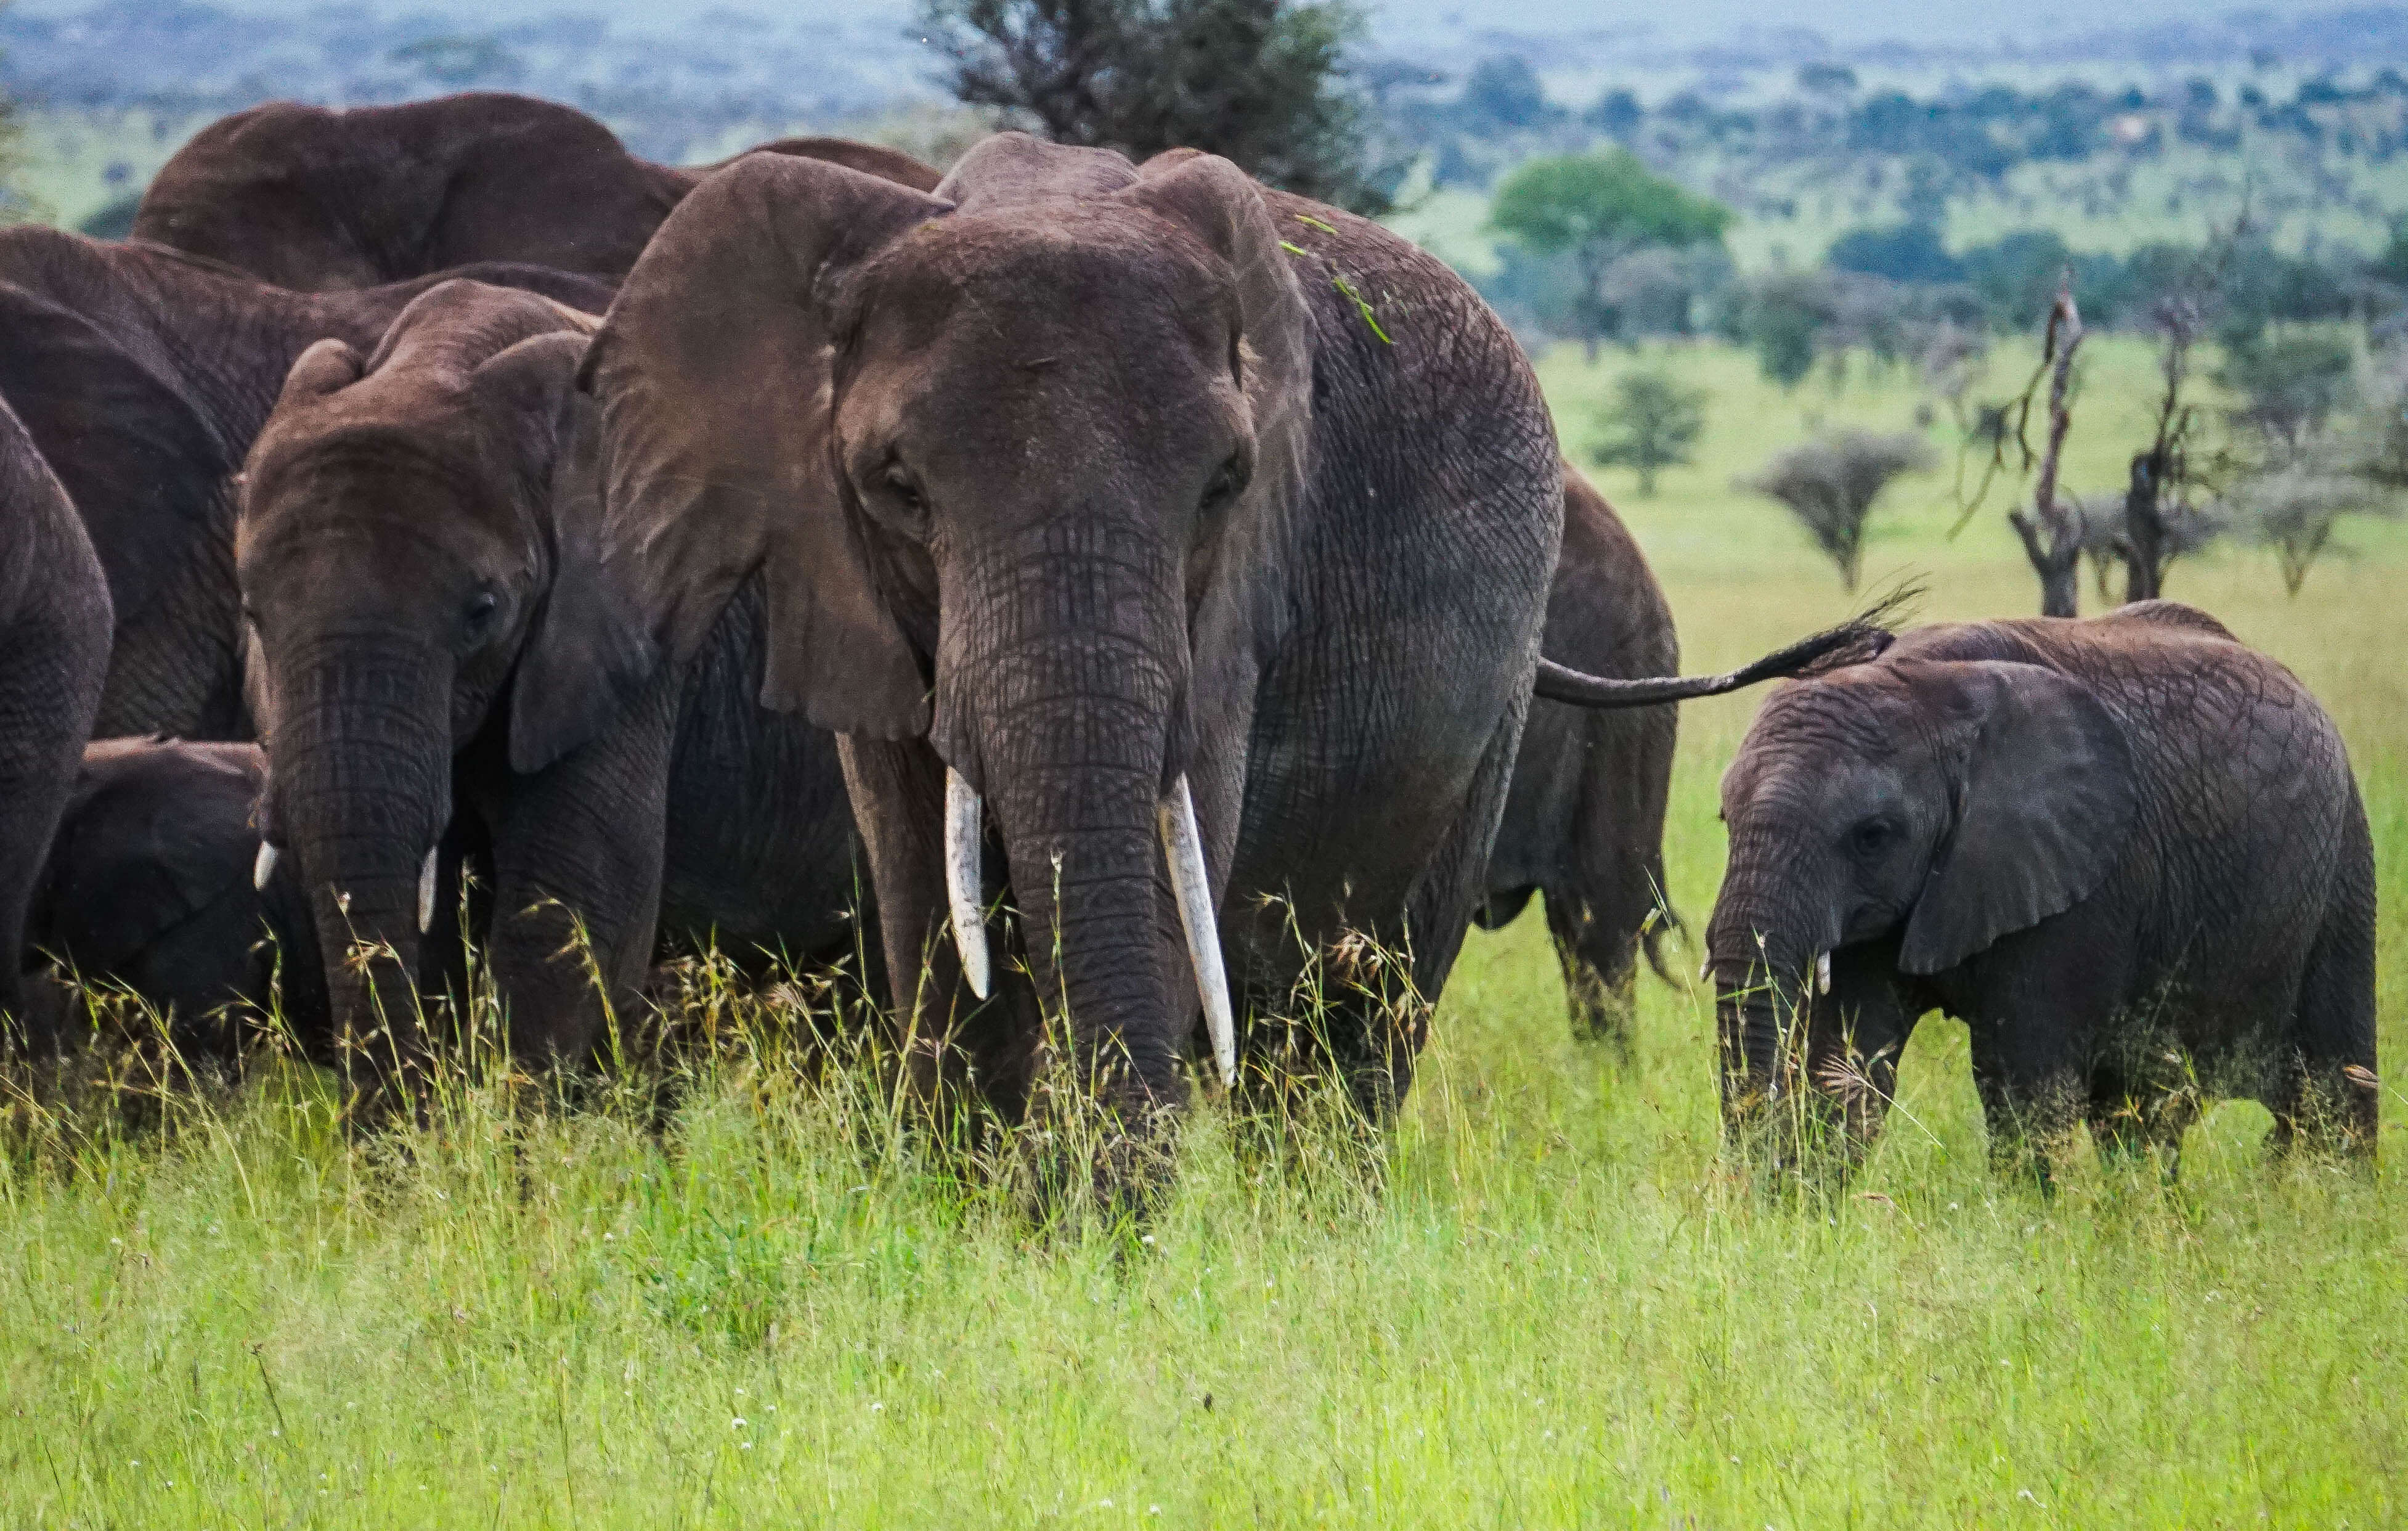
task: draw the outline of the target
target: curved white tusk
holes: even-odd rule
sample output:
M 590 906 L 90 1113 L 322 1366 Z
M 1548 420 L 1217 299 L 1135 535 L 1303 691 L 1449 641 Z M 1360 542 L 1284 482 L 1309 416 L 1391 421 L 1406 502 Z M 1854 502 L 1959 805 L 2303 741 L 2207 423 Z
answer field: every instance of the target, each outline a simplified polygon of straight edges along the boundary
M 263 840 L 254 858 L 253 883 L 255 890 L 265 891 L 273 875 L 280 855 L 280 849 L 273 844 Z
M 431 845 L 422 865 L 418 882 L 418 902 L 417 916 L 419 932 L 423 934 L 429 931 L 434 917 L 437 877 L 437 848 Z
M 1225 1087 L 1233 1086 L 1236 1078 L 1234 1020 L 1202 844 L 1188 779 L 1182 773 L 1157 806 L 1157 818 L 1173 889 L 1206 1017 L 1215 1064 Z
M 982 905 L 982 815 L 980 796 L 957 772 L 947 768 L 944 845 L 945 874 L 953 933 L 964 974 L 975 996 L 982 1001 L 989 996 L 990 968 Z
M 1698 975 L 1698 982 L 1703 983 L 1709 980 L 1712 975 L 1712 958 L 1710 953 L 1701 962 Z
M 1815 966 L 1816 993 L 1826 995 L 1829 994 L 1831 984 L 1831 954 L 1828 949 L 1818 955 Z

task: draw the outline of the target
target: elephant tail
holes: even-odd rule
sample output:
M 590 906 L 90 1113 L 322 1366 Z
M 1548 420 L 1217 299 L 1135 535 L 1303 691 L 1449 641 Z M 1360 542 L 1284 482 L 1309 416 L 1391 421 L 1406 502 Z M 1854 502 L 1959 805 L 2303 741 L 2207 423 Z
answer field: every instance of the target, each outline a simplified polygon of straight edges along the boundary
M 1896 637 L 1891 625 L 1922 589 L 1911 585 L 1886 596 L 1853 619 L 1787 645 L 1738 669 L 1716 675 L 1624 679 L 1595 676 L 1541 657 L 1532 691 L 1541 699 L 1590 708 L 1617 708 L 1660 704 L 1726 694 L 1769 680 L 1794 676 L 1817 668 L 1868 661 L 1885 652 Z

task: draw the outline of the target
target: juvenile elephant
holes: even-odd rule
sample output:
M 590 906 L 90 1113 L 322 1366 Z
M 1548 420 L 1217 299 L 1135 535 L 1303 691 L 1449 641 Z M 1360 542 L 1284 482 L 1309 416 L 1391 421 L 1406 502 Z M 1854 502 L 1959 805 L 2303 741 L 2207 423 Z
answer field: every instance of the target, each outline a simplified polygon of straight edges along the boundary
M 1674 708 L 1595 710 L 1541 699 L 1530 707 L 1476 919 L 1484 929 L 1498 929 L 1518 917 L 1534 892 L 1543 892 L 1546 919 L 1563 971 L 1574 1034 L 1627 1048 L 1639 954 L 1664 975 L 1658 947 L 1668 922 L 1661 844 L 1678 724 Z M 1567 464 L 1562 548 L 1549 594 L 1542 646 L 1547 655 L 1595 675 L 1635 679 L 1678 673 L 1679 645 L 1669 604 L 1635 541 L 1607 501 Z
M 205 128 L 167 161 L 143 194 L 131 236 L 217 260 L 279 285 L 306 292 L 368 287 L 489 261 L 523 262 L 614 281 L 630 267 L 663 218 L 713 167 L 676 168 L 636 158 L 603 123 L 567 106 L 509 94 L 469 93 L 397 105 L 335 109 L 277 101 L 225 117 Z M 796 138 L 761 146 L 767 152 L 814 156 L 927 190 L 939 173 L 896 151 L 832 138 Z
M 2203 1095 L 2255 1097 L 2273 1112 L 2278 1146 L 2313 1131 L 2365 1154 L 2375 1148 L 2374 874 L 2369 827 L 2334 725 L 2295 677 L 2193 608 L 2151 600 L 2095 620 L 2035 619 L 1931 627 L 1907 634 L 1878 657 L 1786 686 L 1769 699 L 1722 784 L 1730 864 L 1708 935 L 1722 1036 L 1726 1105 L 1737 1123 L 1793 1087 L 1857 1149 L 1878 1130 L 1912 1025 L 1934 1007 L 1964 1019 L 1993 1144 L 2004 1154 L 2036 1153 L 2043 1175 L 2055 1142 L 2083 1118 L 2105 1146 L 2176 1148 Z M 1803 1011 L 1803 1056 L 1779 1036 L 1791 1012 Z
M 1027 1106 L 1048 1057 L 1123 1125 L 1113 1151 L 1133 1153 L 1179 1096 L 1178 1064 L 1203 1018 L 1216 1074 L 1238 1079 L 1238 1050 L 1289 1046 L 1271 1020 L 1311 962 L 1330 1003 L 1305 1041 L 1377 1120 L 1397 1102 L 1482 887 L 1531 687 L 1562 515 L 1560 459 L 1538 385 L 1511 334 L 1444 265 L 1368 221 L 1255 184 L 1226 161 L 1179 151 L 1148 163 L 1001 134 L 970 151 L 932 195 L 810 161 L 753 155 L 710 179 L 672 212 L 624 285 L 585 367 L 605 420 L 608 573 L 624 582 L 627 641 L 692 655 L 746 581 L 762 581 L 768 617 L 765 699 L 837 730 L 877 896 L 898 1016 L 924 1083 L 972 1083 L 1008 1117 Z M 1567 698 L 1660 701 L 1727 683 L 1615 682 L 1547 672 Z
M 76 763 L 98 709 L 108 652 L 111 611 L 106 578 L 73 506 L 14 412 L 0 400 L 0 1030 L 29 1024 L 21 955 L 36 879 L 75 780 Z
M 124 988 L 171 1021 L 171 1036 L 187 1056 L 231 1063 L 239 1055 L 245 1020 L 277 1013 L 280 958 L 281 1018 L 298 1040 L 322 1049 L 327 1033 L 325 992 L 316 941 L 301 889 L 288 874 L 253 887 L 260 836 L 251 820 L 265 774 L 257 746 L 116 738 L 88 745 L 36 898 L 29 943 L 81 981 Z
M 232 558 L 233 478 L 294 361 L 311 341 L 330 335 L 368 346 L 428 280 L 351 293 L 304 295 L 264 284 L 169 251 L 98 241 L 30 224 L 0 229 L 0 391 L 77 511 L 106 579 L 115 626 L 94 732 L 104 736 L 159 734 L 205 739 L 242 738 L 250 732 L 241 695 L 238 615 Z M 531 267 L 493 267 L 479 274 L 599 311 L 609 290 L 587 279 Z
M 493 895 L 484 947 L 520 1052 L 537 1063 L 590 1059 L 602 1036 L 603 1001 L 631 1002 L 653 956 L 656 926 L 677 943 L 712 942 L 740 960 L 843 958 L 856 945 L 854 843 L 834 738 L 806 721 L 760 707 L 765 616 L 757 590 L 732 600 L 687 665 L 664 667 L 600 574 L 593 408 L 572 386 L 593 323 L 532 295 L 452 281 L 415 299 L 369 354 L 324 340 L 302 355 L 251 456 L 238 533 L 240 587 L 255 637 L 272 785 L 265 813 L 274 862 L 297 865 L 309 893 L 341 1035 L 360 1038 L 390 1024 L 405 1069 L 422 1048 L 409 985 L 452 845 L 480 862 Z

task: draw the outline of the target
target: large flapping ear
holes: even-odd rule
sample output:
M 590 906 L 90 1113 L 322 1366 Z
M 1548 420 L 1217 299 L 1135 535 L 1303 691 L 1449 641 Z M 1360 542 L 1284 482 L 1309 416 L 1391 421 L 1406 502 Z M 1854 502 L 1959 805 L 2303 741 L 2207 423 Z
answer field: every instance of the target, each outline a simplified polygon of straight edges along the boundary
M 2120 859 L 2137 811 L 2135 767 L 2126 731 L 2086 686 L 2054 670 L 2002 660 L 1899 664 L 1914 687 L 1933 686 L 1941 705 L 1960 718 L 1956 816 L 1907 924 L 1899 965 L 1908 973 L 1929 974 L 1951 968 L 2000 938 L 2065 910 L 2095 890 Z
M 512 769 L 524 774 L 540 770 L 597 735 L 636 701 L 659 669 L 661 657 L 631 592 L 622 588 L 602 558 L 604 514 L 599 471 L 599 412 L 591 399 L 569 388 L 558 397 L 552 427 L 557 438 L 549 479 L 549 516 L 552 551 L 551 580 L 513 674 L 509 750 Z
M 695 654 L 743 579 L 761 570 L 770 613 L 764 703 L 801 710 L 827 729 L 895 739 L 924 730 L 928 708 L 917 659 L 877 589 L 835 471 L 828 292 L 845 271 L 951 205 L 898 184 L 811 158 L 753 154 L 706 181 L 667 218 L 626 280 L 585 362 L 584 384 L 601 410 L 604 560 L 635 595 L 648 630 L 681 664 Z

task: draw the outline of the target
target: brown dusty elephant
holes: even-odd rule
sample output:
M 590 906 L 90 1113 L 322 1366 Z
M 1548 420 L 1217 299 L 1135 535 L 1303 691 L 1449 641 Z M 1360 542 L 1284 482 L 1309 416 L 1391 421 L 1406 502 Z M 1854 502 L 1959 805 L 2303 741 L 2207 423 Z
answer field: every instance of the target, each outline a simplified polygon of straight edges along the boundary
M 24 953 L 28 914 L 41 868 L 74 785 L 78 759 L 98 711 L 109 648 L 111 608 L 106 578 L 74 507 L 16 414 L 0 400 L 0 1030 L 21 1030 L 34 1020 L 25 1011 Z
M 758 575 L 768 607 L 765 698 L 836 729 L 871 869 L 900 1024 L 924 1083 L 970 1083 L 1008 1118 L 1030 1105 L 1050 1064 L 1122 1124 L 1104 1174 L 1114 1186 L 1181 1090 L 1177 1066 L 1202 1027 L 1215 1072 L 1250 1094 L 1272 1081 L 1238 1054 L 1327 1063 L 1374 1121 L 1398 1100 L 1482 887 L 1533 681 L 1601 702 L 1667 700 L 1735 682 L 1614 683 L 1540 667 L 1539 642 L 1562 521 L 1560 458 L 1539 387 L 1511 334 L 1444 265 L 1369 222 L 1256 184 L 1226 161 L 1179 151 L 1148 163 L 1001 134 L 971 151 L 931 195 L 809 160 L 753 155 L 713 177 L 678 207 L 630 274 L 587 359 L 587 384 L 604 411 L 609 571 L 625 585 L 631 635 L 681 658 L 696 651 L 740 585 Z M 1310 968 L 1329 1004 L 1301 1016 L 1289 993 Z
M 306 292 L 375 286 L 492 260 L 533 264 L 614 281 L 629 268 L 667 212 L 714 167 L 678 168 L 637 159 L 604 124 L 573 108 L 512 94 L 470 93 L 398 105 L 334 109 L 277 101 L 228 116 L 201 130 L 164 166 L 141 197 L 131 236 L 217 260 L 270 282 Z M 839 138 L 779 139 L 762 151 L 810 156 L 928 190 L 939 173 L 898 152 Z
M 94 732 L 104 737 L 160 734 L 200 739 L 242 738 L 251 731 L 241 693 L 240 628 L 233 565 L 234 475 L 297 355 L 322 336 L 369 346 L 428 279 L 356 292 L 313 295 L 289 292 L 168 251 L 22 225 L 0 230 L 0 392 L 75 507 L 106 577 L 115 630 Z M 479 275 L 599 311 L 609 289 L 587 279 L 533 267 L 481 267 Z
M 322 340 L 299 360 L 250 458 L 238 532 L 239 582 L 254 632 L 272 790 L 265 813 L 273 865 L 300 869 L 327 960 L 338 1034 L 357 1041 L 388 1025 L 396 1054 L 370 1051 L 371 1063 L 414 1068 L 423 1045 L 410 983 L 452 847 L 477 864 L 491 895 L 479 935 L 520 1055 L 536 1064 L 590 1060 L 602 1041 L 606 997 L 625 1013 L 654 955 L 656 928 L 677 947 L 712 944 L 739 961 L 841 960 L 876 934 L 856 930 L 856 847 L 834 738 L 804 719 L 760 706 L 765 619 L 757 589 L 738 595 L 689 664 L 664 667 L 600 577 L 594 406 L 573 388 L 594 323 L 530 294 L 451 281 L 412 301 L 370 353 Z
M 2204 1097 L 2255 1097 L 2274 1114 L 2278 1146 L 2309 1133 L 2372 1154 L 2377 1121 L 2373 861 L 2368 824 L 2340 735 L 2295 677 L 2193 608 L 2150 600 L 2095 620 L 2033 619 L 1930 627 L 1906 634 L 1882 655 L 1780 689 L 1765 704 L 1722 785 L 1730 863 L 1708 934 L 1724 1046 L 1726 1105 L 1739 1125 L 1796 1092 L 1799 1117 L 1841 1132 L 1836 1148 L 1860 1152 L 1886 1112 L 1899 1052 L 1919 1015 L 1940 1008 L 1971 1026 L 1972 1063 L 1995 1148 L 2011 1158 L 2034 1151 L 2043 1176 L 2063 1134 L 2086 1119 L 2105 1148 L 2151 1143 L 2172 1154 Z M 1803 1047 L 1783 1045 L 1792 1012 L 1803 1017 Z
M 256 745 L 113 738 L 87 746 L 34 903 L 28 943 L 82 982 L 129 991 L 171 1023 L 170 1036 L 188 1060 L 232 1063 L 239 1057 L 245 1027 L 276 1013 L 297 1040 L 322 1053 L 328 1031 L 324 982 L 302 889 L 288 873 L 254 886 L 261 837 L 251 819 L 265 779 L 264 757 Z
M 1678 721 L 1673 707 L 1596 710 L 1540 700 L 1530 707 L 1475 921 L 1495 930 L 1516 918 L 1535 892 L 1544 894 L 1545 918 L 1563 970 L 1573 1033 L 1628 1051 L 1638 960 L 1641 953 L 1663 977 L 1659 941 L 1672 918 L 1664 888 L 1662 841 Z M 1636 679 L 1678 673 L 1679 647 L 1670 609 L 1641 550 L 1609 503 L 1567 463 L 1562 548 L 1549 594 L 1542 649 L 1552 657 L 1598 676 Z

